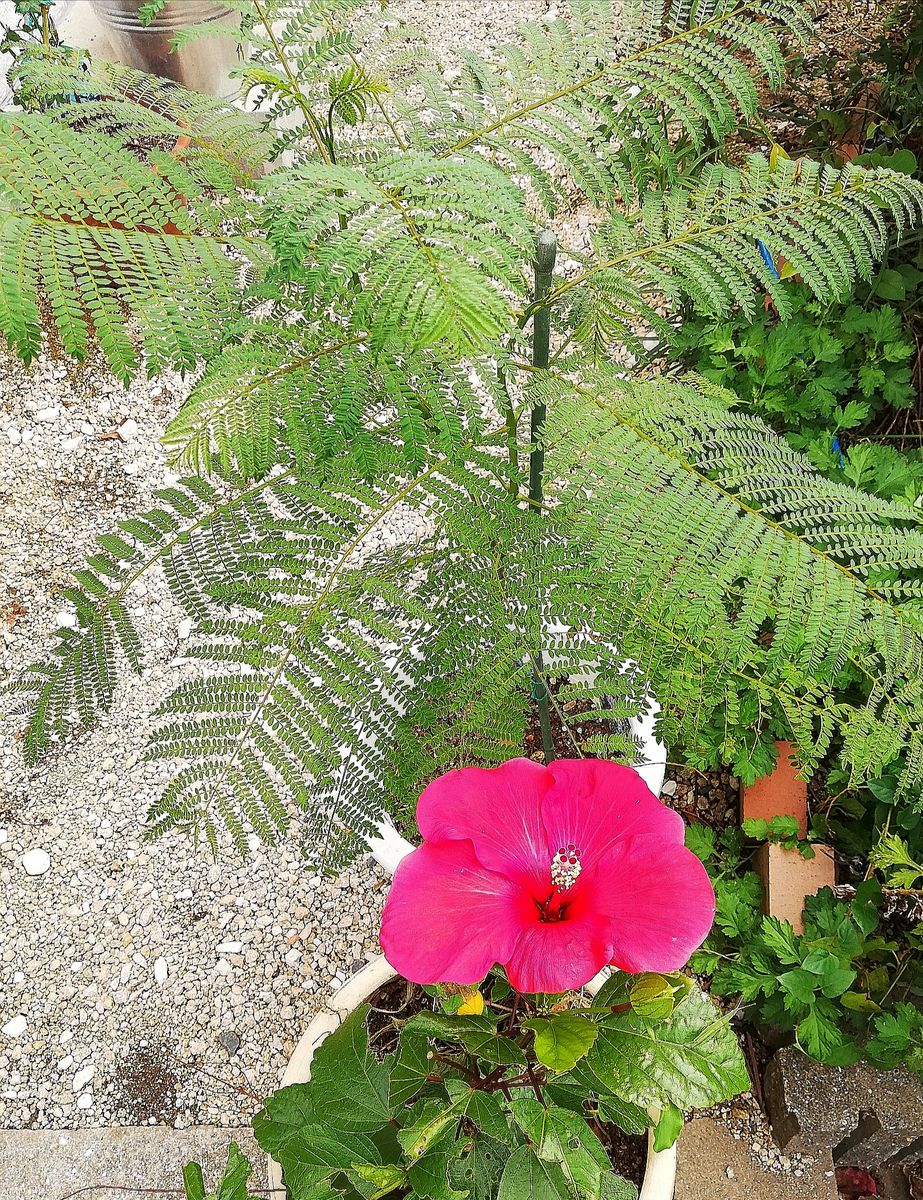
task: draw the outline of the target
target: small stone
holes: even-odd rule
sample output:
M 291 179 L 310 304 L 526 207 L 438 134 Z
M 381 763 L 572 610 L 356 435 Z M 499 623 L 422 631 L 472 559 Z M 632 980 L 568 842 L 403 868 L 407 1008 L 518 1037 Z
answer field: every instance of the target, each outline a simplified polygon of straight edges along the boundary
M 177 633 L 180 640 L 187 640 L 191 633 L 193 626 L 193 620 L 190 618 L 185 618 L 179 622 Z
M 42 422 L 49 422 L 53 421 L 57 418 L 59 411 L 56 406 L 41 408 L 35 414 L 35 420 Z
M 231 1030 L 225 1030 L 220 1033 L 218 1039 L 220 1043 L 227 1051 L 229 1055 L 235 1055 L 239 1050 L 241 1043 L 239 1036 Z
M 70 628 L 76 628 L 78 622 L 76 614 L 65 610 L 56 613 L 56 620 L 59 625 Z
M 675 796 L 677 789 L 677 784 L 675 780 L 666 780 L 661 789 L 661 794 L 665 796 Z
M 80 447 L 83 442 L 83 438 L 80 436 L 76 436 L 67 440 L 63 443 L 62 448 L 65 451 L 72 451 Z
M 241 953 L 243 946 L 241 942 L 237 941 L 229 941 L 218 944 L 216 952 L 219 954 L 237 954 Z
M 11 426 L 6 429 L 6 434 L 10 442 L 14 445 L 19 445 L 22 441 L 22 434 L 16 427 Z
M 96 1068 L 92 1064 L 76 1072 L 73 1079 L 72 1087 L 72 1091 L 76 1093 L 82 1090 L 94 1077 L 96 1073 Z
M 17 1038 L 25 1032 L 27 1025 L 27 1019 L 24 1015 L 19 1014 L 6 1023 L 0 1030 L 5 1036 L 12 1038 Z
M 139 428 L 136 421 L 132 418 L 128 417 L 119 424 L 118 429 L 118 433 L 121 438 L 126 441 L 134 438 L 137 434 Z
M 153 968 L 155 981 L 161 985 L 166 981 L 168 974 L 168 965 L 166 961 L 163 957 L 158 957 L 154 962 Z
M 26 852 L 22 857 L 21 865 L 29 876 L 42 876 L 50 869 L 51 859 L 47 852 L 41 849 L 34 849 Z
M 78 1109 L 86 1110 L 92 1107 L 94 1100 L 92 1093 L 85 1093 L 77 1098 L 76 1105 Z

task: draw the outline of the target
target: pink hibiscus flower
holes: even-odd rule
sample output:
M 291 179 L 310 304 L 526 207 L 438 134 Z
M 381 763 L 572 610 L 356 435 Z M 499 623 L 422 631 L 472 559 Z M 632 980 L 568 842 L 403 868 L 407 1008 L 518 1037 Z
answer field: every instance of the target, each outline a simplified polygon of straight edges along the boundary
M 602 760 L 558 760 L 547 768 L 525 759 L 514 759 L 494 769 L 468 768 L 452 771 L 431 783 L 419 798 L 417 820 L 424 842 L 399 864 L 383 912 L 380 941 L 390 965 L 414 983 L 479 982 L 494 964 L 504 965 L 512 987 L 524 992 L 560 992 L 585 985 L 606 963 L 630 972 L 675 970 L 682 967 L 709 932 L 714 916 L 714 893 L 703 865 L 683 844 L 684 828 L 681 816 L 661 803 L 632 769 Z

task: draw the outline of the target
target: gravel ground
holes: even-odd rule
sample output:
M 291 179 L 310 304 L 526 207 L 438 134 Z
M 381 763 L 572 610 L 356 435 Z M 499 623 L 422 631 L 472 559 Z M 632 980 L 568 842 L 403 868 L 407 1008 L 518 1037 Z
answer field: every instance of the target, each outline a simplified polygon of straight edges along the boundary
M 150 712 L 192 668 L 182 663 L 183 617 L 159 578 L 135 586 L 135 609 L 147 650 L 143 675 L 123 680 L 112 710 L 92 732 L 34 771 L 24 769 L 16 741 L 23 720 L 0 714 L 0 1127 L 61 1127 L 162 1122 L 237 1125 L 259 1106 L 259 1096 L 275 1085 L 299 1034 L 331 990 L 374 953 L 385 879 L 365 861 L 335 881 L 308 875 L 294 843 L 272 850 L 254 845 L 246 862 L 224 845 L 216 858 L 176 836 L 148 846 L 142 842 L 143 815 L 165 781 L 165 767 L 141 762 Z M 0 353 L 0 684 L 43 653 L 65 604 L 58 593 L 100 534 L 150 501 L 153 490 L 172 480 L 157 439 L 181 403 L 186 385 L 176 376 L 118 386 L 98 361 L 77 368 L 43 355 L 27 370 Z M 544 0 L 484 4 L 471 11 L 433 0 L 394 8 L 427 28 L 444 51 L 463 42 L 479 48 L 505 39 L 517 21 L 546 13 Z
M 148 649 L 143 676 L 124 680 L 112 711 L 93 732 L 32 773 L 24 769 L 15 740 L 21 720 L 6 719 L 0 744 L 0 1026 L 0 1126 L 138 1123 L 156 1119 L 234 1124 L 255 1107 L 253 1099 L 234 1090 L 242 1085 L 259 1094 L 275 1083 L 296 1038 L 319 1002 L 375 950 L 375 935 L 384 879 L 365 863 L 333 882 L 306 874 L 295 844 L 271 851 L 256 845 L 246 862 L 224 847 L 217 860 L 176 836 L 147 847 L 140 838 L 143 815 L 165 780 L 162 766 L 141 764 L 148 714 L 190 668 L 181 664 L 181 616 L 160 578 L 137 587 L 135 605 Z M 97 365 L 70 369 L 43 356 L 30 371 L 5 360 L 0 388 L 0 543 L 4 564 L 0 598 L 0 674 L 4 679 L 40 654 L 63 606 L 54 594 L 91 546 L 94 536 L 151 499 L 151 490 L 171 480 L 156 439 L 182 397 L 181 381 L 162 379 L 122 389 Z M 34 876 L 26 871 L 44 865 L 36 851 L 47 853 L 48 870 Z

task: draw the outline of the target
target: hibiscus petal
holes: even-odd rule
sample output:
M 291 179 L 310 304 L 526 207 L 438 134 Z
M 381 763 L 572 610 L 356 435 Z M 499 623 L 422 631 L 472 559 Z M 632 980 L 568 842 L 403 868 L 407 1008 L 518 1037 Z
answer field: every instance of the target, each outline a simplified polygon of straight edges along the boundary
M 506 877 L 485 869 L 477 859 L 470 841 L 456 841 L 422 845 L 404 858 L 398 866 L 383 911 L 379 942 L 386 959 L 398 972 L 416 984 L 447 982 L 466 984 L 481 980 L 495 963 L 505 961 L 512 952 L 521 931 L 517 913 L 523 890 Z
M 623 765 L 596 759 L 570 760 L 562 759 L 555 761 L 547 770 L 554 783 L 542 802 L 542 815 L 547 834 L 547 854 L 552 856 L 562 847 L 574 844 L 580 851 L 583 870 L 587 870 L 618 841 L 638 833 L 657 835 L 662 841 L 682 845 L 685 827 L 680 815 L 659 801 L 635 771 Z
M 469 839 L 482 866 L 523 882 L 549 878 L 550 862 L 541 814 L 541 801 L 553 781 L 545 767 L 521 757 L 491 769 L 471 767 L 451 771 L 432 782 L 423 792 L 417 805 L 417 822 L 421 834 L 427 842 Z
M 715 911 L 714 892 L 705 868 L 691 851 L 657 836 L 639 834 L 616 844 L 598 862 L 591 876 L 581 876 L 580 887 L 595 911 L 609 918 L 613 965 L 630 972 L 671 971 L 681 968 L 704 940 L 712 925 Z
M 611 922 L 604 915 L 590 911 L 570 911 L 562 921 L 542 922 L 534 918 L 525 923 L 513 954 L 505 965 L 510 983 L 517 991 L 530 993 L 541 992 L 558 993 L 581 987 L 594 977 L 611 959 L 613 948 L 611 937 Z

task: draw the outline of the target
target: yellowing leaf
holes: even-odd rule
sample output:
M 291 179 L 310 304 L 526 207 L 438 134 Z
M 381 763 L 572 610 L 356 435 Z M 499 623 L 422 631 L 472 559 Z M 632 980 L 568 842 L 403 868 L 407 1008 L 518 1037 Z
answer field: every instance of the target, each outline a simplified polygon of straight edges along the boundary
M 477 988 L 462 988 L 463 1002 L 456 1011 L 457 1015 L 480 1015 L 484 1010 L 485 1006 L 483 996 Z

